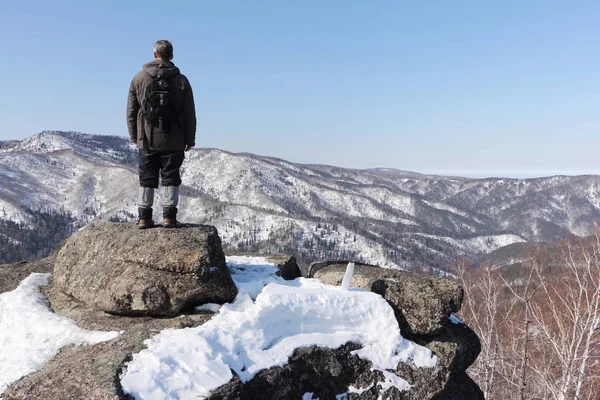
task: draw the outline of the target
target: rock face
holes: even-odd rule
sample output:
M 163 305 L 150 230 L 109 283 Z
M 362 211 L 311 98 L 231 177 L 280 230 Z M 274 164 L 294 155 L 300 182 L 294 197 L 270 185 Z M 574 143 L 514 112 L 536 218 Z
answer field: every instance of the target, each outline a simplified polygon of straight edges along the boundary
M 75 320 L 79 326 L 92 330 L 120 330 L 122 335 L 112 340 L 88 346 L 64 348 L 41 369 L 12 384 L 3 394 L 5 400 L 45 399 L 128 399 L 121 387 L 119 375 L 131 356 L 145 348 L 144 341 L 164 329 L 200 326 L 211 318 L 211 313 L 175 315 L 187 306 L 200 303 L 232 301 L 237 291 L 227 268 L 216 229 L 205 226 L 188 226 L 181 229 L 152 229 L 141 231 L 131 224 L 90 225 L 65 242 L 55 257 L 34 262 L 0 266 L 0 292 L 14 289 L 29 272 L 49 272 L 54 268 L 53 282 L 43 289 L 55 313 Z M 417 368 L 411 364 L 399 364 L 393 373 L 413 386 L 410 390 L 401 392 L 394 388 L 382 391 L 386 378 L 381 371 L 372 370 L 371 362 L 352 354 L 362 345 L 350 342 L 336 349 L 312 347 L 297 349 L 285 365 L 261 371 L 250 381 L 242 382 L 236 377 L 210 394 L 210 400 L 262 399 L 266 400 L 299 399 L 311 391 L 314 398 L 335 399 L 346 392 L 347 399 L 378 400 L 396 399 L 409 400 L 483 400 L 483 393 L 465 372 L 480 353 L 480 343 L 476 334 L 466 325 L 449 321 L 449 315 L 461 308 L 463 291 L 455 282 L 428 276 L 358 264 L 351 285 L 380 293 L 393 308 L 404 337 L 432 350 L 438 361 L 434 368 Z M 311 264 L 310 273 L 325 283 L 340 285 L 348 261 Z M 291 280 L 301 274 L 293 256 L 276 255 L 267 258 L 278 267 L 278 275 Z
M 457 391 L 454 386 L 462 387 L 462 385 L 453 385 L 454 381 L 465 376 L 467 368 L 475 361 L 481 350 L 481 345 L 478 337 L 466 324 L 457 324 L 448 321 L 436 336 L 416 336 L 411 339 L 417 343 L 431 349 L 438 359 L 437 365 L 432 369 L 420 368 L 414 368 L 406 364 L 399 364 L 395 373 L 413 385 L 410 391 L 397 398 L 414 400 L 427 399 L 453 399 Z M 455 399 L 467 400 L 484 399 L 483 394 L 476 384 L 474 388 L 470 388 L 472 394 L 459 397 Z
M 397 270 L 385 269 L 364 264 L 360 264 L 355 266 L 351 287 L 363 288 L 379 294 L 387 300 L 394 310 L 403 336 L 409 338 L 418 335 L 430 335 L 438 333 L 446 324 L 451 313 L 459 311 L 463 301 L 464 291 L 456 282 L 427 275 Z M 318 269 L 309 270 L 310 276 L 332 285 L 340 285 L 344 276 L 347 262 L 337 262 L 329 265 L 320 265 Z
M 236 377 L 228 384 L 223 386 L 212 392 L 208 400 L 257 399 L 302 399 L 304 394 L 310 391 L 314 394 L 313 398 L 328 399 L 336 399 L 336 396 L 348 391 L 348 385 L 354 384 L 358 387 L 367 387 L 371 384 L 373 396 L 363 393 L 360 398 L 377 400 L 380 391 L 371 383 L 383 380 L 382 372 L 370 370 L 370 363 L 350 353 L 361 346 L 350 343 L 334 349 L 312 347 L 296 350 L 285 366 L 273 368 L 261 371 L 250 381 L 244 384 Z M 394 394 L 400 394 L 396 389 L 392 389 Z
M 157 229 L 138 230 L 134 224 L 107 223 L 103 224 L 90 224 L 67 240 L 56 255 L 53 283 L 60 291 L 96 308 L 111 313 L 136 316 L 174 316 L 187 307 L 207 303 L 222 303 L 232 301 L 238 292 L 226 266 L 224 255 L 216 229 L 210 226 L 188 226 L 178 229 Z
M 480 389 L 466 374 L 466 369 L 475 359 L 480 350 L 478 338 L 466 325 L 449 323 L 441 336 L 419 343 L 433 350 L 438 357 L 438 365 L 433 368 L 415 368 L 406 364 L 400 364 L 395 372 L 399 376 L 410 383 L 413 387 L 408 391 L 398 391 L 395 387 L 383 392 L 381 390 L 385 380 L 382 372 L 371 369 L 371 363 L 353 355 L 352 351 L 359 349 L 361 345 L 349 343 L 336 349 L 311 347 L 296 350 L 286 365 L 261 371 L 250 381 L 243 383 L 236 377 L 230 382 L 211 393 L 208 400 L 259 399 L 301 399 L 304 393 L 313 392 L 313 398 L 336 399 L 338 395 L 348 392 L 351 386 L 362 391 L 347 394 L 347 399 L 376 400 L 483 400 L 484 396 Z
M 266 257 L 268 261 L 274 264 L 278 269 L 277 275 L 281 277 L 286 280 L 292 280 L 296 278 L 302 277 L 301 271 L 294 256 L 291 256 L 283 254 L 278 254 L 274 255 L 270 255 Z

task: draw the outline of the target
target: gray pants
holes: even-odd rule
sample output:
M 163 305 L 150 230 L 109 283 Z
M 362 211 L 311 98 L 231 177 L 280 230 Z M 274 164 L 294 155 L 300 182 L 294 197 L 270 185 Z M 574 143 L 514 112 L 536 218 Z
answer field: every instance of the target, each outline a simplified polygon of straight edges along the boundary
M 163 203 L 163 207 L 177 207 L 179 198 L 179 186 L 164 186 L 163 189 L 164 200 Z M 139 187 L 139 197 L 138 204 L 140 208 L 152 208 L 154 201 L 154 195 L 155 189 L 150 187 Z

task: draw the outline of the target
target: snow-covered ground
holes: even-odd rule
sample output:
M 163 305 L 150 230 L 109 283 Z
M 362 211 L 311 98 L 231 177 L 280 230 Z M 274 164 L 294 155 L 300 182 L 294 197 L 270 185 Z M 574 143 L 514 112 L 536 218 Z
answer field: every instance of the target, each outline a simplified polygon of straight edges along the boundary
M 122 374 L 121 381 L 124 391 L 139 399 L 196 399 L 205 397 L 214 389 L 228 382 L 236 374 L 244 381 L 249 381 L 259 370 L 285 365 L 295 349 L 313 345 L 336 348 L 349 341 L 361 343 L 363 347 L 354 353 L 373 363 L 373 368 L 383 372 L 385 380 L 376 384 L 382 392 L 394 387 L 405 391 L 411 387 L 408 383 L 390 372 L 401 362 L 412 362 L 416 367 L 429 368 L 435 366 L 437 359 L 430 350 L 403 338 L 391 307 L 380 295 L 360 289 L 344 290 L 340 287 L 325 285 L 318 280 L 299 278 L 293 281 L 286 281 L 276 275 L 277 268 L 262 257 L 227 257 L 228 265 L 239 291 L 234 303 L 222 305 L 207 305 L 197 308 L 216 312 L 210 321 L 199 327 L 183 329 L 167 329 L 145 342 L 148 348 L 135 355 Z M 48 283 L 49 274 L 32 274 L 14 291 L 0 294 L 0 397 L 9 384 L 40 368 L 64 346 L 71 344 L 91 344 L 115 338 L 119 332 L 92 332 L 79 328 L 71 321 L 53 314 L 38 287 Z M 366 389 L 350 387 L 351 392 Z
M 450 237 L 422 234 L 424 233 L 415 233 L 414 236 L 420 236 L 445 242 L 450 244 L 461 251 L 472 254 L 489 253 L 505 246 L 516 243 L 520 243 L 527 242 L 522 238 L 515 235 L 509 234 L 482 236 L 469 239 L 455 239 Z
M 374 368 L 383 372 L 387 381 L 379 383 L 382 391 L 395 387 L 402 391 L 411 388 L 407 382 L 386 370 L 395 369 L 399 362 L 412 362 L 418 367 L 434 367 L 438 359 L 428 349 L 402 338 L 392 309 L 382 297 L 374 293 L 359 289 L 346 290 L 324 284 L 317 280 L 299 278 L 293 281 L 286 281 L 276 275 L 277 269 L 264 258 L 248 257 L 228 257 L 228 264 L 240 293 L 233 303 L 222 306 L 210 321 L 193 329 L 169 329 L 146 341 L 147 349 L 135 355 L 124 371 L 121 381 L 124 391 L 138 399 L 201 399 L 233 378 L 232 370 L 244 382 L 252 379 L 258 371 L 285 364 L 296 348 L 316 345 L 323 347 L 336 348 L 350 341 L 361 343 L 364 347 L 356 352 L 361 358 L 372 361 Z
M 119 332 L 110 332 L 88 331 L 77 326 L 73 321 L 55 314 L 49 309 L 47 299 L 40 291 L 40 287 L 48 284 L 50 274 L 35 274 L 31 275 L 22 282 L 18 288 L 10 292 L 0 294 L 0 399 L 8 386 L 22 377 L 39 369 L 49 360 L 58 353 L 62 347 L 72 344 L 76 345 L 93 344 L 113 339 L 118 336 Z

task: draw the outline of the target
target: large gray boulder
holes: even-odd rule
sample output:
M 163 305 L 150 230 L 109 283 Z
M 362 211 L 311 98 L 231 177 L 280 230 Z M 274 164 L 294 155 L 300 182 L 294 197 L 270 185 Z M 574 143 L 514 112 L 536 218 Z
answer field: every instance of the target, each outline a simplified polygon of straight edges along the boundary
M 404 337 L 411 338 L 416 335 L 432 335 L 438 333 L 446 324 L 451 313 L 459 311 L 463 302 L 464 291 L 458 283 L 445 279 L 437 278 L 433 276 L 361 264 L 355 266 L 351 287 L 362 288 L 379 294 L 386 299 L 394 311 Z M 326 265 L 320 265 L 318 269 L 310 270 L 311 276 L 331 285 L 340 285 L 345 273 L 347 262 L 337 262 Z
M 408 364 L 398 364 L 396 374 L 401 377 L 412 385 L 411 390 L 402 398 L 418 400 L 441 398 L 456 386 L 455 381 L 465 376 L 468 368 L 475 361 L 481 350 L 481 344 L 477 335 L 466 324 L 457 324 L 447 321 L 443 328 L 434 336 L 428 336 L 412 337 L 413 341 L 432 350 L 438 360 L 436 366 L 432 368 L 416 368 Z M 461 400 L 476 399 L 483 399 L 483 394 L 475 384 L 475 388 L 471 390 L 472 395 L 465 395 Z
M 224 255 L 216 228 L 209 226 L 186 226 L 179 229 L 157 229 L 138 230 L 134 224 L 104 223 L 89 225 L 75 234 L 63 244 L 56 257 L 53 283 L 60 291 L 100 310 L 111 313 L 136 316 L 174 316 L 185 308 L 206 303 L 225 303 L 233 300 L 237 294 L 237 289 L 226 266 Z

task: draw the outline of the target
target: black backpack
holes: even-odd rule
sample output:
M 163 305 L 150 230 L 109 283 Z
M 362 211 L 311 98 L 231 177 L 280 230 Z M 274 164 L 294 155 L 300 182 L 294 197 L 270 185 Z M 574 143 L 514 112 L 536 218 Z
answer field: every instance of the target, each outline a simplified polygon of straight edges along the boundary
M 152 82 L 148 86 L 143 109 L 143 113 L 150 124 L 155 128 L 168 134 L 171 123 L 176 121 L 176 114 L 172 96 L 169 90 L 169 85 L 168 80 L 159 76 L 152 78 Z

